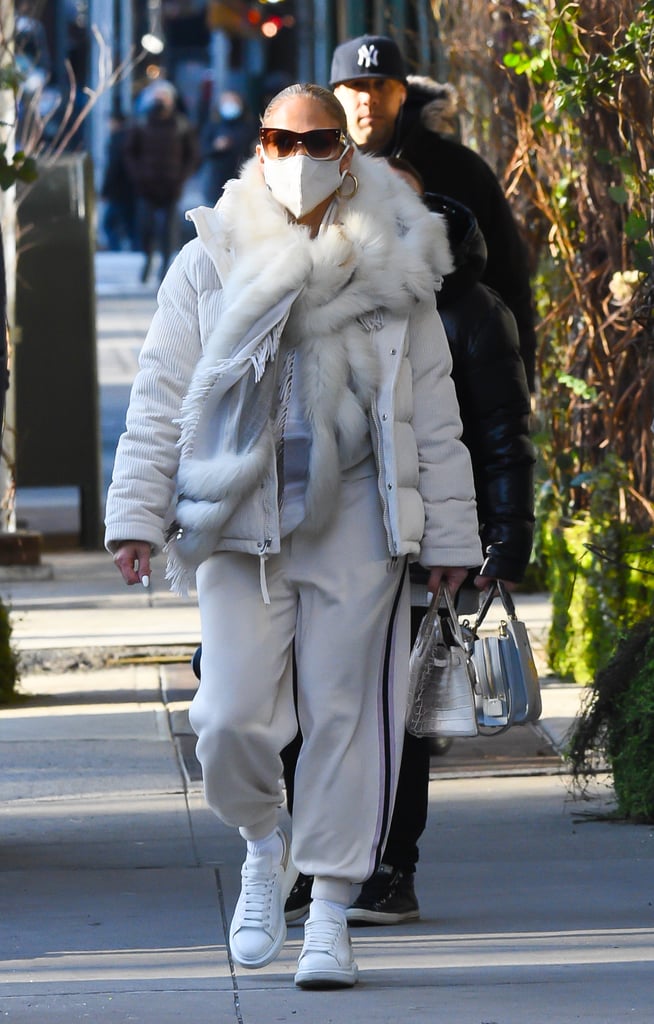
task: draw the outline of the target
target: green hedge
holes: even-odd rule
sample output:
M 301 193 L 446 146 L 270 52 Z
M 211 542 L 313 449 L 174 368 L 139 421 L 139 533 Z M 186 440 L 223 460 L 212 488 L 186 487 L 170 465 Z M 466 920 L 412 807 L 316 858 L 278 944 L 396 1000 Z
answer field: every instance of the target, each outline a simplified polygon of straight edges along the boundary
M 0 704 L 12 703 L 15 699 L 15 690 L 19 675 L 19 658 L 11 643 L 11 627 L 9 611 L 6 605 L 0 600 Z
M 634 625 L 649 615 L 654 605 L 654 577 L 651 573 L 654 548 L 654 534 L 637 533 L 629 524 L 608 519 L 599 520 L 582 513 L 573 520 L 563 523 L 552 514 L 542 527 L 541 548 L 546 567 L 546 582 L 552 598 L 552 623 L 547 648 L 549 664 L 556 675 L 582 684 L 591 683 L 613 654 L 621 637 Z

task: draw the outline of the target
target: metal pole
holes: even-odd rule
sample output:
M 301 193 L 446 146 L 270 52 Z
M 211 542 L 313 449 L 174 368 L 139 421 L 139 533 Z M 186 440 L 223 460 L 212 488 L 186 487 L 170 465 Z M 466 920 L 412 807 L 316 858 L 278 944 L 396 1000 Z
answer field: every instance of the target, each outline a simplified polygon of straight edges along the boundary
M 428 74 L 433 73 L 430 39 L 432 31 L 435 35 L 436 28 L 430 5 L 427 0 L 416 0 L 417 6 L 418 44 L 417 50 L 418 62 L 418 72 L 422 74 Z
M 210 46 L 211 64 L 213 76 L 213 97 L 217 97 L 228 88 L 228 80 L 227 76 L 229 63 L 230 43 L 229 37 L 224 31 L 218 30 L 212 32 Z
M 325 0 L 314 0 L 314 69 L 315 81 L 323 85 L 328 81 L 331 59 L 332 48 L 331 43 L 332 35 L 331 31 L 330 14 L 331 5 Z
M 119 45 L 120 63 L 124 65 L 129 62 L 129 67 L 124 71 L 119 84 L 120 107 L 125 114 L 129 115 L 132 107 L 133 72 L 131 65 L 136 53 L 140 50 L 140 42 L 136 48 L 133 32 L 132 0 L 120 0 L 120 26 Z
M 89 86 L 92 92 L 97 94 L 97 98 L 89 113 L 88 134 L 88 150 L 92 160 L 96 192 L 100 192 L 106 158 L 106 146 L 107 128 L 110 110 L 110 91 L 105 87 L 112 70 L 113 10 L 113 0 L 89 0 L 90 59 L 89 70 Z
M 258 93 L 265 66 L 265 52 L 262 38 L 260 36 L 249 39 L 246 44 L 245 79 L 245 85 L 241 87 L 241 91 L 246 95 L 249 104 L 253 106 L 253 100 L 255 96 L 259 99 Z
M 388 15 L 388 25 L 385 31 L 394 38 L 406 57 L 406 32 L 407 26 L 405 0 L 390 0 Z
M 65 63 L 67 55 L 68 39 L 67 10 L 66 0 L 56 0 L 55 7 L 55 31 L 53 63 L 54 84 L 67 93 L 68 81 L 65 69 Z
M 372 30 L 373 34 L 387 34 L 386 15 L 386 6 L 384 0 L 374 0 L 373 9 L 373 26 Z
M 314 38 L 314 17 L 313 4 L 302 2 L 296 5 L 297 43 L 297 73 L 298 81 L 310 82 L 319 80 L 315 61 Z
M 346 8 L 346 30 L 345 39 L 354 38 L 366 34 L 366 5 L 360 1 L 356 2 L 347 3 Z

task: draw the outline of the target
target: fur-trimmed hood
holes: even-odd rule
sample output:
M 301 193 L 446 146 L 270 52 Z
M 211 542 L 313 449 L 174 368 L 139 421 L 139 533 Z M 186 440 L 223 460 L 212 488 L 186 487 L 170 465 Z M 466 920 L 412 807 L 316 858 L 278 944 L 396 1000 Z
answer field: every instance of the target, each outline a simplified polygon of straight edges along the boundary
M 447 221 L 449 238 L 455 265 L 454 271 L 446 277 L 439 299 L 439 307 L 443 309 L 474 286 L 481 279 L 485 269 L 487 258 L 487 247 L 475 217 L 467 207 L 446 196 L 426 192 L 423 198 L 425 203 L 432 212 L 441 214 Z
M 459 137 L 460 129 L 458 118 L 458 95 L 455 87 L 448 83 L 440 83 L 427 76 L 409 75 L 407 79 L 407 99 L 404 106 L 403 119 L 405 128 L 419 120 L 425 129 L 432 132 Z

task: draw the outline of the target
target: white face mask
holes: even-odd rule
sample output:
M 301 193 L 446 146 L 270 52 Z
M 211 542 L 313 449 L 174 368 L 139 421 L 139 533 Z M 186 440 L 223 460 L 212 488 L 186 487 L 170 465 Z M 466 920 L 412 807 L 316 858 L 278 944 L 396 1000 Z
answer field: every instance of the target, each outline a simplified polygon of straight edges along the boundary
M 282 159 L 269 159 L 263 153 L 263 169 L 264 179 L 274 198 L 297 219 L 309 213 L 337 190 L 345 178 L 347 171 L 341 172 L 340 167 L 344 153 L 335 160 L 316 160 L 304 154 L 298 154 Z

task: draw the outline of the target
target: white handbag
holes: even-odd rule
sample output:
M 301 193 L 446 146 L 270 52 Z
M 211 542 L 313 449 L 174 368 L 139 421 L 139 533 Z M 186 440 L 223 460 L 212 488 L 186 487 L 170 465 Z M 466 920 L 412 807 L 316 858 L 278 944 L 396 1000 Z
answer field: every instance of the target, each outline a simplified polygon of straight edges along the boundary
M 406 720 L 407 732 L 419 737 L 442 737 L 475 736 L 478 732 L 475 695 L 473 691 L 474 676 L 471 661 L 473 634 L 464 635 L 449 590 L 444 585 L 434 597 L 423 619 L 410 656 L 409 691 Z

